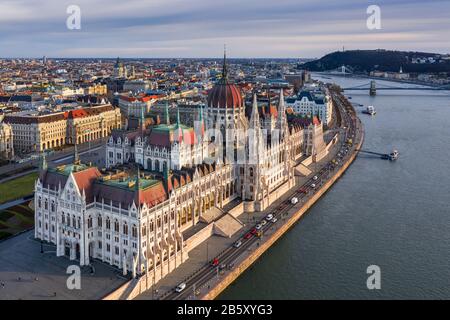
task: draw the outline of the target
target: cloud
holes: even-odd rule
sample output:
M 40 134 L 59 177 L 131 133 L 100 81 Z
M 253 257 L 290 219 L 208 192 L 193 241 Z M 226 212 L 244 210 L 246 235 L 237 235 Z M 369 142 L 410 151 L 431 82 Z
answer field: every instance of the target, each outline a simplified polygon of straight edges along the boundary
M 366 8 L 372 2 L 361 0 L 329 0 L 325 1 L 309 0 L 229 0 L 225 1 L 205 0 L 73 0 L 2 0 L 0 7 L 0 44 L 3 56 L 17 56 L 102 57 L 128 56 L 137 57 L 211 57 L 220 55 L 223 43 L 227 43 L 231 55 L 237 57 L 299 57 L 317 56 L 341 48 L 372 48 L 409 49 L 416 45 L 415 50 L 449 52 L 450 44 L 438 40 L 446 38 L 450 23 L 448 15 L 450 5 L 449 1 L 381 0 L 377 1 L 382 11 L 382 30 L 371 31 L 366 28 Z M 80 5 L 82 17 L 81 30 L 68 30 L 65 25 L 67 17 L 66 8 L 72 4 Z

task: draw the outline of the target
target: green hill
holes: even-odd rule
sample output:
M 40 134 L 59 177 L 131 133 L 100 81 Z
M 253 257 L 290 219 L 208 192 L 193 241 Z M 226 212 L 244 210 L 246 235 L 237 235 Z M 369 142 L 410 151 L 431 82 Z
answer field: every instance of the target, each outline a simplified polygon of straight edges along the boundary
M 443 55 L 434 53 L 416 52 L 392 51 L 378 49 L 380 50 L 357 50 L 333 52 L 317 60 L 300 65 L 299 68 L 314 71 L 326 71 L 338 68 L 343 65 L 350 66 L 354 72 L 366 73 L 377 70 L 377 71 L 398 72 L 402 68 L 403 72 L 414 73 L 429 73 L 450 72 L 450 60 L 443 59 Z M 425 59 L 430 58 L 436 59 L 434 63 L 417 63 L 417 59 Z

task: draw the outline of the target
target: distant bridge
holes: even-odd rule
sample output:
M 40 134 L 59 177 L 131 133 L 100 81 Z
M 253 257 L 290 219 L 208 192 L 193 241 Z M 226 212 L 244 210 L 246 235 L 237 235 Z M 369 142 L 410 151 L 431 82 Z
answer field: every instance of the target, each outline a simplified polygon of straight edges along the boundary
M 351 87 L 343 88 L 341 89 L 345 90 L 368 90 L 370 95 L 375 95 L 377 90 L 427 90 L 431 91 L 442 90 L 450 90 L 450 84 L 438 86 L 431 87 L 424 84 L 414 83 L 408 83 L 406 84 L 418 85 L 422 85 L 422 87 L 415 87 L 407 86 L 409 87 L 396 86 L 392 86 L 385 84 L 379 84 L 376 80 L 372 80 L 369 82 L 364 84 Z M 355 75 L 353 70 L 350 66 L 342 65 L 342 66 L 332 70 L 321 72 L 323 74 L 339 76 Z M 387 79 L 384 81 L 392 81 L 392 79 Z M 384 80 L 383 78 L 379 80 Z M 404 83 L 398 82 L 400 84 Z
M 351 87 L 341 88 L 344 90 L 376 90 L 374 91 L 383 90 L 437 90 L 450 90 L 450 85 L 445 85 L 433 87 L 426 86 L 420 87 L 414 87 L 408 86 L 410 87 L 393 86 L 385 84 L 380 84 L 374 80 L 373 80 L 368 83 L 363 84 Z

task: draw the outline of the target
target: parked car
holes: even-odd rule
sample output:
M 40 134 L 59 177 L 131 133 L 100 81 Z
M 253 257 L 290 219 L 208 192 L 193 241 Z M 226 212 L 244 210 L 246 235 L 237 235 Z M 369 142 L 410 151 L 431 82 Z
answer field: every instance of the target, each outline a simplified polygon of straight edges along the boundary
M 313 183 L 312 185 L 311 183 L 311 187 L 314 188 L 317 186 Z
M 234 243 L 234 247 L 237 248 L 238 248 L 242 245 L 242 241 L 238 240 L 238 241 Z
M 316 174 L 313 178 L 314 181 L 318 180 L 318 178 Z
M 298 198 L 297 197 L 293 197 L 291 200 L 291 203 L 294 204 L 298 203 Z
M 175 291 L 178 293 L 182 292 L 186 287 L 186 284 L 184 283 L 179 284 L 176 288 Z
M 255 235 L 257 233 L 257 229 L 255 228 L 254 228 L 249 232 L 253 235 Z
M 262 225 L 261 224 L 257 224 L 255 228 L 256 230 L 260 230 L 262 227 Z
M 270 214 L 266 216 L 266 220 L 268 221 L 272 220 L 273 216 L 274 215 Z
M 246 239 L 248 239 L 252 237 L 252 233 L 251 232 L 247 233 L 244 237 Z
M 273 217 L 271 221 L 273 223 L 277 222 L 278 219 L 275 217 Z
M 263 226 L 267 224 L 267 221 L 266 220 L 262 220 L 260 223 L 262 227 Z

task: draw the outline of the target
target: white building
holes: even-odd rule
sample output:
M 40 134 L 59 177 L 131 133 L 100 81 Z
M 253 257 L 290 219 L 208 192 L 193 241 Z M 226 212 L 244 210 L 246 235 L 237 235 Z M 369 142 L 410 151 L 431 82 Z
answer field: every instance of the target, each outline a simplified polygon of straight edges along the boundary
M 319 91 L 305 90 L 298 93 L 298 95 L 286 99 L 287 106 L 291 107 L 295 113 L 302 115 L 308 116 L 313 115 L 317 115 L 320 119 L 325 125 L 329 125 L 331 121 L 332 117 L 333 107 L 332 100 L 328 92 L 328 89 L 324 89 L 326 92 Z
M 238 88 L 228 82 L 226 66 L 224 62 L 223 77 L 209 93 L 205 121 L 201 111 L 195 129 L 184 126 L 178 121 L 174 124 L 170 124 L 166 111 L 166 123 L 146 128 L 142 111 L 140 128 L 132 132 L 115 131 L 107 143 L 106 160 L 110 171 L 101 172 L 96 168 L 81 164 L 76 157 L 74 164 L 47 170 L 44 160 L 40 176 L 35 185 L 35 237 L 57 244 L 57 256 L 66 255 L 73 259 L 79 257 L 81 265 L 89 264 L 90 258 L 96 258 L 122 269 L 124 273 L 131 272 L 133 276 L 144 275 L 151 278 L 151 283 L 155 283 L 176 268 L 189 257 L 189 251 L 207 239 L 211 232 L 202 233 L 192 228 L 203 222 L 216 234 L 229 237 L 242 227 L 242 222 L 221 209 L 233 200 L 243 202 L 242 208 L 249 213 L 264 210 L 284 192 L 294 186 L 294 166 L 302 154 L 304 130 L 298 125 L 288 126 L 283 95 L 281 90 L 278 108 L 260 112 L 255 95 L 250 112 L 245 114 L 244 100 Z M 144 171 L 128 169 L 119 169 L 118 164 L 137 163 Z M 225 146 L 225 152 L 220 154 L 221 146 Z M 229 139 L 222 141 L 226 134 Z M 210 126 L 209 133 L 206 124 Z M 216 224 L 220 220 L 224 223 Z

